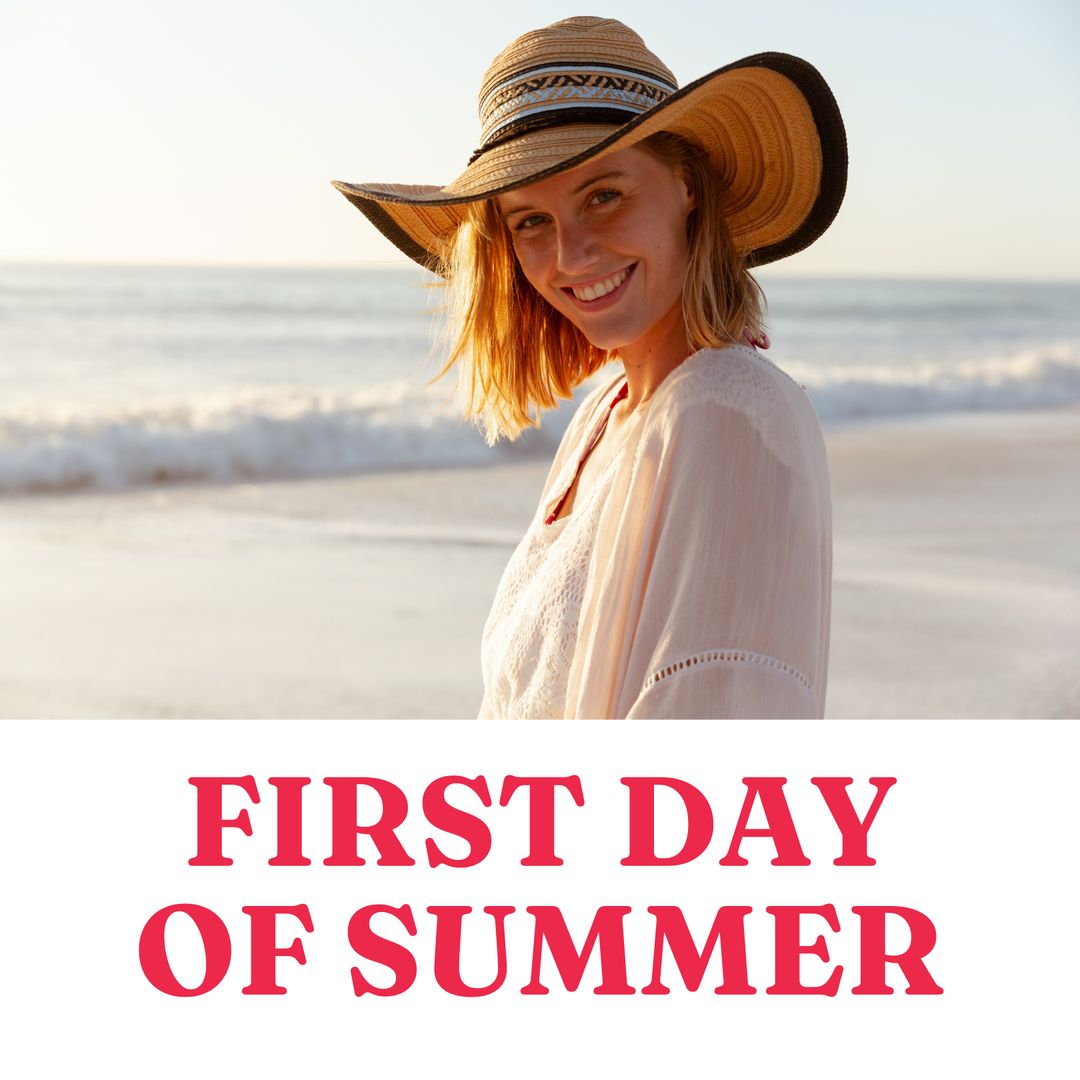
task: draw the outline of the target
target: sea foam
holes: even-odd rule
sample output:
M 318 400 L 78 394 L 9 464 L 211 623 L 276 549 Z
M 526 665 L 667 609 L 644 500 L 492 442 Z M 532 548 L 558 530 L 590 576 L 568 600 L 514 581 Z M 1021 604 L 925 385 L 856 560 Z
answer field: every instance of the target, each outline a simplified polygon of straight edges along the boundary
M 109 489 L 168 482 L 226 482 L 323 476 L 404 469 L 483 466 L 524 455 L 550 456 L 575 409 L 572 401 L 543 417 L 542 426 L 516 441 L 489 448 L 474 425 L 465 422 L 445 391 L 401 382 L 347 392 L 288 387 L 149 400 L 134 404 L 85 406 L 81 408 L 27 407 L 0 413 L 0 493 Z M 1080 403 L 1080 345 L 1063 341 L 970 360 L 951 356 L 909 363 L 787 363 L 778 348 L 768 355 L 806 388 L 824 424 L 934 412 L 1027 409 Z
M 163 400 L 120 407 L 71 410 L 29 409 L 0 417 L 0 492 L 66 491 L 82 489 L 114 489 L 143 484 L 184 481 L 221 482 L 322 476 L 374 471 L 485 465 L 515 452 L 507 447 L 491 450 L 475 427 L 460 420 L 460 412 L 440 394 L 398 383 L 349 393 L 281 389 L 205 397 L 190 401 Z M 555 446 L 568 417 L 555 413 L 516 452 L 542 452 Z
M 906 363 L 877 361 L 872 364 L 851 363 L 834 367 L 793 363 L 785 368 L 806 387 L 823 422 L 943 412 L 965 412 L 1043 408 L 1080 403 L 1080 344 L 1062 342 L 1023 348 L 979 358 L 962 358 L 952 355 Z

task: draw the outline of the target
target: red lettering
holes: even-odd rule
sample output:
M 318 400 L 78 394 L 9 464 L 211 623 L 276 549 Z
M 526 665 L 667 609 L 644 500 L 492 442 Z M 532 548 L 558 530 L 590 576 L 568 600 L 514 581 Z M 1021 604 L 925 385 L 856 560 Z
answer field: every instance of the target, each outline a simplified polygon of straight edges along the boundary
M 332 789 L 332 855 L 322 861 L 329 866 L 363 866 L 366 861 L 357 854 L 356 838 L 358 834 L 368 834 L 381 855 L 375 865 L 405 866 L 415 864 L 397 838 L 395 831 L 404 821 L 408 812 L 408 801 L 399 787 L 385 780 L 367 777 L 333 777 L 324 779 L 324 783 Z M 373 789 L 381 799 L 382 812 L 375 824 L 363 826 L 357 824 L 357 788 L 362 785 Z
M 461 978 L 460 967 L 462 927 L 464 916 L 472 911 L 471 907 L 428 907 L 428 912 L 436 916 L 436 932 L 434 966 L 435 979 L 441 988 L 454 995 L 464 997 L 486 996 L 499 989 L 504 983 L 507 972 L 505 933 L 505 917 L 514 911 L 514 907 L 484 907 L 484 912 L 491 915 L 495 922 L 497 973 L 495 979 L 485 987 L 477 988 L 468 986 Z
M 251 975 L 250 984 L 242 989 L 242 994 L 265 995 L 282 995 L 287 992 L 285 988 L 276 984 L 276 957 L 289 956 L 302 965 L 306 964 L 306 958 L 301 941 L 297 937 L 288 948 L 279 948 L 276 943 L 276 919 L 278 915 L 288 915 L 299 920 L 305 931 L 313 933 L 313 924 L 307 905 L 290 906 L 246 906 L 241 909 L 251 919 Z
M 452 785 L 459 785 L 469 788 L 478 796 L 483 806 L 492 807 L 492 801 L 485 778 L 481 776 L 474 779 L 457 776 L 446 776 L 433 781 L 425 790 L 423 798 L 423 811 L 429 823 L 438 829 L 464 839 L 469 845 L 469 855 L 460 859 L 454 859 L 444 854 L 432 839 L 426 839 L 426 846 L 429 864 L 432 868 L 442 865 L 457 867 L 469 867 L 477 865 L 489 854 L 491 846 L 491 832 L 482 820 L 446 803 L 446 789 Z
M 739 820 L 727 854 L 720 861 L 721 866 L 746 866 L 748 861 L 740 856 L 739 849 L 744 837 L 768 837 L 772 839 L 778 856 L 770 861 L 774 866 L 804 866 L 810 864 L 808 859 L 804 856 L 783 790 L 787 778 L 777 777 L 751 777 L 742 779 L 747 790 Z M 769 827 L 763 829 L 748 828 L 747 824 L 755 802 L 759 797 Z
M 851 777 L 835 778 L 812 778 L 811 783 L 818 787 L 842 836 L 842 855 L 834 860 L 834 865 L 865 866 L 875 865 L 877 861 L 867 855 L 867 834 L 877 814 L 886 793 L 896 782 L 895 778 L 887 777 L 870 778 L 870 783 L 876 788 L 877 793 L 864 819 L 860 820 L 847 793 L 847 787 L 853 782 Z
M 311 861 L 302 854 L 302 802 L 303 788 L 310 783 L 310 779 L 302 777 L 279 777 L 269 779 L 268 783 L 277 789 L 277 854 L 267 862 L 272 866 L 309 866 Z
M 623 917 L 632 910 L 628 907 L 605 906 L 598 909 L 581 952 L 576 949 L 559 908 L 543 906 L 526 908 L 535 920 L 533 956 L 530 983 L 521 990 L 522 994 L 535 995 L 548 994 L 548 989 L 540 982 L 542 947 L 545 940 L 566 990 L 575 991 L 579 985 L 594 946 L 599 941 L 602 981 L 594 990 L 595 994 L 616 995 L 634 994 L 634 989 L 627 984 L 623 926 Z
M 563 860 L 557 857 L 554 850 L 554 796 L 556 788 L 564 788 L 569 791 L 576 805 L 580 807 L 585 805 L 580 778 L 573 775 L 566 777 L 505 777 L 500 797 L 500 806 L 506 806 L 514 792 L 523 786 L 529 789 L 529 816 L 530 850 L 529 856 L 521 860 L 521 865 L 536 866 L 557 866 L 563 864 Z
M 894 992 L 885 982 L 885 963 L 897 963 L 908 983 L 907 994 L 936 995 L 944 992 L 933 979 L 923 961 L 936 944 L 936 929 L 932 921 L 920 911 L 905 907 L 864 906 L 851 909 L 861 920 L 860 948 L 861 958 L 861 980 L 851 993 L 862 995 L 880 994 L 885 995 Z M 901 918 L 908 924 L 911 939 L 908 948 L 901 953 L 889 954 L 885 952 L 885 920 L 890 913 Z
M 233 860 L 222 855 L 222 829 L 227 828 L 237 828 L 250 838 L 252 831 L 248 811 L 244 809 L 233 819 L 223 819 L 222 790 L 225 785 L 240 787 L 255 804 L 260 801 L 254 777 L 248 775 L 241 777 L 192 777 L 187 781 L 197 789 L 197 809 L 196 816 L 197 838 L 197 855 L 187 861 L 193 866 L 225 866 L 232 865 Z
M 355 912 L 348 925 L 347 934 L 350 945 L 357 954 L 391 969 L 394 973 L 394 982 L 388 987 L 380 987 L 369 982 L 357 967 L 350 970 L 355 995 L 359 997 L 366 993 L 382 996 L 395 996 L 409 989 L 415 980 L 417 970 L 415 959 L 407 948 L 395 942 L 377 935 L 370 926 L 372 915 L 384 913 L 392 915 L 403 925 L 410 936 L 415 936 L 417 931 L 411 909 L 408 904 L 398 908 L 382 905 L 369 905 Z
M 744 919 L 753 909 L 749 907 L 722 907 L 717 911 L 704 948 L 698 952 L 680 907 L 648 907 L 656 920 L 651 982 L 641 990 L 643 994 L 668 994 L 670 989 L 661 982 L 664 941 L 667 941 L 687 989 L 695 992 L 700 986 L 717 940 L 721 942 L 721 960 L 724 982 L 713 991 L 722 995 L 755 994 L 755 989 L 748 984 Z
M 157 989 L 172 996 L 183 997 L 199 996 L 217 987 L 227 973 L 231 959 L 231 943 L 226 926 L 213 911 L 199 905 L 177 904 L 159 910 L 146 923 L 140 937 L 139 948 L 140 965 L 148 981 Z M 193 920 L 201 938 L 205 961 L 205 973 L 198 987 L 184 987 L 174 976 L 166 951 L 164 939 L 165 928 L 170 916 L 181 912 Z
M 621 865 L 640 866 L 678 865 L 692 861 L 704 852 L 712 837 L 713 817 L 708 800 L 696 787 L 676 778 L 636 777 L 622 779 L 621 783 L 629 789 L 629 852 L 627 857 L 621 860 Z M 674 791 L 682 801 L 687 817 L 687 835 L 682 847 L 675 855 L 657 856 L 655 852 L 655 794 L 657 786 L 664 786 Z
M 802 945 L 800 939 L 800 918 L 804 915 L 815 915 L 825 918 L 830 928 L 837 933 L 840 928 L 836 913 L 832 904 L 816 907 L 767 907 L 766 911 L 775 917 L 775 983 L 766 989 L 766 994 L 822 994 L 835 997 L 843 970 L 842 966 L 837 966 L 825 984 L 804 987 L 800 978 L 800 956 L 809 953 L 825 961 L 829 960 L 828 950 L 823 937 L 819 936 L 811 946 Z

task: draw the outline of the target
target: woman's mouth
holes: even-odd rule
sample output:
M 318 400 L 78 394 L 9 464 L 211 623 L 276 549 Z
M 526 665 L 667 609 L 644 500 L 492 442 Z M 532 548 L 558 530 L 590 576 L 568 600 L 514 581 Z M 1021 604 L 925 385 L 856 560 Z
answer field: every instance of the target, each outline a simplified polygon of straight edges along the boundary
M 608 306 L 616 301 L 623 292 L 637 265 L 635 263 L 605 278 L 595 281 L 583 286 L 564 287 L 563 291 L 574 300 L 576 306 L 583 309 L 592 310 Z

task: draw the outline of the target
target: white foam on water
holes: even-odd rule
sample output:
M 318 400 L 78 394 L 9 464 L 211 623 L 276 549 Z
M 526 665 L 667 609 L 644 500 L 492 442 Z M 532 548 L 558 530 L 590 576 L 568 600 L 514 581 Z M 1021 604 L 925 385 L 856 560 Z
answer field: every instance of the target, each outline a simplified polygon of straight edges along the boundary
M 830 370 L 818 366 L 791 364 L 786 369 L 807 388 L 823 423 L 864 417 L 916 415 L 931 412 L 970 412 L 1042 408 L 1080 403 L 1080 347 L 1064 341 L 975 359 L 961 359 L 951 356 L 936 360 L 921 360 L 909 364 L 876 362 L 872 365 L 850 364 Z
M 59 492 L 181 482 L 225 483 L 419 468 L 484 466 L 531 453 L 550 457 L 575 407 L 568 402 L 516 442 L 488 448 L 474 426 L 461 421 L 447 381 L 424 387 L 442 363 L 431 343 L 431 304 L 439 301 L 415 272 L 177 268 L 0 267 L 0 493 Z M 806 387 L 825 425 L 935 414 L 1045 408 L 1080 403 L 1080 285 L 777 278 L 769 281 L 771 359 Z M 575 394 L 577 401 L 598 381 L 593 379 Z
M 488 448 L 476 427 L 462 421 L 453 404 L 442 395 L 402 383 L 345 393 L 287 389 L 209 396 L 190 401 L 162 400 L 138 405 L 74 409 L 26 409 L 0 417 L 0 492 L 13 493 L 117 488 L 164 482 L 229 482 L 323 476 L 401 469 L 478 466 L 506 460 L 508 454 L 552 451 L 569 417 L 569 412 L 548 417 L 540 431 L 530 432 L 524 446 Z
M 0 415 L 0 492 L 15 493 L 118 488 L 164 482 L 227 482 L 324 476 L 388 470 L 491 465 L 524 454 L 550 454 L 570 419 L 573 403 L 545 416 L 541 429 L 528 432 L 518 443 L 487 447 L 476 427 L 462 421 L 446 393 L 396 382 L 349 393 L 289 388 L 215 394 L 190 400 L 160 399 L 135 405 L 57 409 L 27 408 Z M 944 412 L 1026 409 L 1080 403 L 1080 348 L 1063 342 L 977 360 L 948 359 L 902 364 L 787 365 L 788 372 L 806 387 L 823 422 Z

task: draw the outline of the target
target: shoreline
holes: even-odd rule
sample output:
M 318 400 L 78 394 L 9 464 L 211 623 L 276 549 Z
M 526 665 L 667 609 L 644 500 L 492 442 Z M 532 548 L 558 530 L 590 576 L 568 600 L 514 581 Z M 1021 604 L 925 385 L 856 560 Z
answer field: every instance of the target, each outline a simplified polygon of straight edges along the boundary
M 470 717 L 480 701 L 479 639 L 490 601 L 507 558 L 530 520 L 551 461 L 546 456 L 484 466 L 233 484 L 188 484 L 63 494 L 35 493 L 0 499 L 0 551 L 8 574 L 8 619 L 0 633 L 0 717 Z M 1080 407 L 871 419 L 826 428 L 834 506 L 834 591 L 828 717 L 1080 716 L 1080 506 Z

